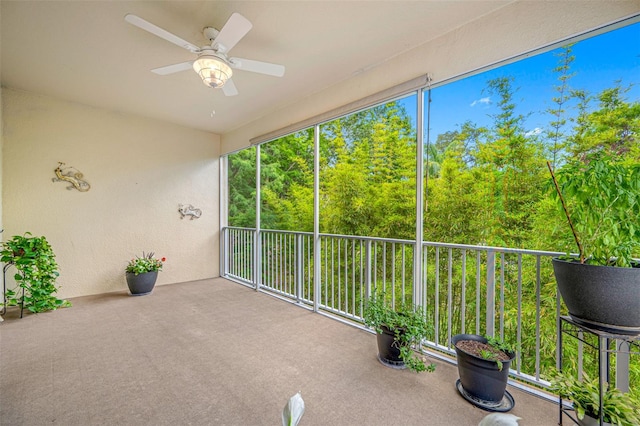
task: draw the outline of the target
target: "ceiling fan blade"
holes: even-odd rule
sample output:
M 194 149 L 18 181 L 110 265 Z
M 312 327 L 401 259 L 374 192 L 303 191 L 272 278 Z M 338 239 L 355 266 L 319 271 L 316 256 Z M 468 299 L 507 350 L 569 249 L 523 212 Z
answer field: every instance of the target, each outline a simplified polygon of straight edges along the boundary
M 150 71 L 159 75 L 166 75 L 183 71 L 193 69 L 193 61 L 189 61 L 153 69 Z
M 125 14 L 125 20 L 129 23 L 155 35 L 168 41 L 178 46 L 188 50 L 194 53 L 200 52 L 200 48 L 169 32 L 133 14 Z
M 221 53 L 225 53 L 229 51 L 252 29 L 252 25 L 250 21 L 239 13 L 233 13 L 219 33 L 217 37 L 213 40 L 212 47 Z
M 229 58 L 230 67 L 242 70 L 259 73 L 278 77 L 282 77 L 285 72 L 285 68 L 283 65 L 275 64 L 264 62 L 241 58 L 237 58 Z
M 222 87 L 222 90 L 226 97 L 227 96 L 233 96 L 238 95 L 238 92 L 236 87 L 232 79 L 228 79 Z

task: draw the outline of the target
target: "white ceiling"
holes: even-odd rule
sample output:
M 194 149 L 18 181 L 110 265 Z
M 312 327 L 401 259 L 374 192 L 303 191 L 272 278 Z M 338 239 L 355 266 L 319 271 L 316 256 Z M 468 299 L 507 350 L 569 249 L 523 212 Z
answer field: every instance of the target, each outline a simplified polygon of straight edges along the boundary
M 42 94 L 111 110 L 145 116 L 215 133 L 223 134 L 372 68 L 398 55 L 508 4 L 512 0 L 404 1 L 98 1 L 11 1 L 1 0 L 1 81 L 3 86 Z M 197 45 L 204 45 L 201 29 L 207 25 L 220 29 L 233 12 L 239 12 L 252 22 L 253 28 L 232 50 L 229 55 L 286 65 L 285 77 L 279 78 L 235 70 L 233 78 L 240 95 L 226 98 L 221 91 L 205 87 L 193 70 L 162 77 L 151 73 L 150 69 L 193 59 L 193 54 L 125 22 L 124 14 L 133 13 Z

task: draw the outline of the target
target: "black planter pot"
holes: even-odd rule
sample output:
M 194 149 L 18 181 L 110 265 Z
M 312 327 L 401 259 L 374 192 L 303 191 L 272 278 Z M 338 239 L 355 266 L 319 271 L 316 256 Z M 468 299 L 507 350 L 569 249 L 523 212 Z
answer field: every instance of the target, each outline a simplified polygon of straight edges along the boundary
M 385 325 L 381 325 L 382 333 L 377 333 L 378 360 L 384 365 L 392 368 L 401 369 L 406 368 L 405 364 L 400 355 L 400 347 L 395 338 L 395 334 Z
M 515 358 L 515 353 L 508 354 L 512 358 L 508 361 L 503 361 L 501 371 L 495 361 L 487 360 L 467 353 L 457 348 L 456 344 L 460 341 L 467 340 L 479 341 L 483 343 L 487 343 L 487 339 L 481 336 L 472 334 L 460 334 L 453 336 L 452 341 L 456 351 L 460 383 L 465 392 L 479 403 L 475 403 L 482 408 L 489 409 L 496 407 L 501 404 L 505 396 L 506 389 L 511 361 Z
M 130 291 L 132 296 L 140 296 L 150 294 L 152 291 L 156 282 L 158 274 L 158 271 L 153 271 L 149 272 L 136 275 L 133 273 L 126 272 L 126 280 Z
M 628 268 L 582 264 L 577 261 L 567 261 L 554 258 L 553 263 L 554 271 L 559 291 L 572 319 L 585 326 L 615 333 L 636 335 L 640 333 L 640 267 Z
M 589 414 L 584 413 L 586 414 L 585 415 L 583 419 L 576 419 L 578 424 L 581 426 L 600 426 L 600 419 L 596 418 Z M 608 422 L 603 421 L 602 426 L 612 426 L 612 424 Z

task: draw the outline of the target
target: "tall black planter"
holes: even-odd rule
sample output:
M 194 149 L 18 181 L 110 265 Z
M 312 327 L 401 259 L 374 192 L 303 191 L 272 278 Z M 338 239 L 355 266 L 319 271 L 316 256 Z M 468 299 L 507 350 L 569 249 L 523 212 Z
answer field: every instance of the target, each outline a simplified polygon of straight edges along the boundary
M 146 295 L 151 293 L 153 289 L 157 279 L 158 271 L 153 271 L 149 272 L 136 275 L 133 273 L 126 272 L 126 277 L 127 283 L 132 296 L 139 296 Z
M 515 358 L 515 353 L 510 353 L 510 360 L 502 362 L 502 369 L 500 370 L 498 364 L 494 361 L 484 359 L 465 352 L 457 348 L 456 344 L 463 340 L 472 340 L 487 343 L 487 339 L 481 336 L 472 334 L 460 334 L 453 336 L 452 341 L 456 351 L 460 383 L 465 393 L 463 396 L 479 407 L 492 411 L 509 411 L 513 406 L 513 400 L 508 404 L 504 405 L 503 400 L 507 394 L 506 389 L 511 361 Z
M 553 263 L 554 271 L 559 291 L 572 319 L 585 326 L 615 333 L 636 335 L 640 333 L 640 267 L 628 268 L 582 264 L 577 261 L 567 261 L 554 258 Z
M 381 325 L 382 333 L 377 333 L 378 359 L 384 365 L 392 368 L 401 369 L 406 368 L 405 364 L 400 355 L 400 347 L 395 338 L 395 333 L 389 329 L 386 325 Z

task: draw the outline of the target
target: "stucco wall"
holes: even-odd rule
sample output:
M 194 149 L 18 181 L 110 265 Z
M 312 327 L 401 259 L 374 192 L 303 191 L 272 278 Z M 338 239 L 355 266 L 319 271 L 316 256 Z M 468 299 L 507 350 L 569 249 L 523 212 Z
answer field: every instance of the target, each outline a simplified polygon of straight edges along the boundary
M 3 101 L 2 90 L 0 90 L 0 230 L 4 229 L 3 228 L 3 199 L 2 195 L 3 181 L 2 174 L 3 176 L 3 159 L 4 141 L 3 122 L 2 107 Z M 0 241 L 4 241 L 4 232 L 0 232 Z
M 250 139 L 285 127 L 361 99 L 427 73 L 432 75 L 434 84 L 567 38 L 639 12 L 640 0 L 584 0 L 576 1 L 557 0 L 553 1 L 517 1 L 465 25 L 437 39 L 427 40 L 419 47 L 390 58 L 387 62 L 331 87 L 279 111 L 261 118 L 222 136 L 221 152 L 224 154 L 247 147 Z
M 35 235 L 45 235 L 53 246 L 60 268 L 60 295 L 65 298 L 127 289 L 124 272 L 127 261 L 143 251 L 154 251 L 158 257 L 166 257 L 167 261 L 156 285 L 182 282 L 219 276 L 219 226 L 219 136 L 166 123 L 117 113 L 10 89 L 2 89 L 4 127 L 3 132 L 4 153 L 3 170 L 4 239 L 28 231 Z M 51 182 L 59 160 L 79 170 L 92 187 L 88 192 L 69 191 L 65 182 Z M 180 203 L 193 205 L 202 210 L 202 218 L 195 220 L 181 219 L 177 209 Z

